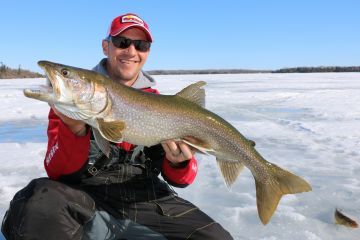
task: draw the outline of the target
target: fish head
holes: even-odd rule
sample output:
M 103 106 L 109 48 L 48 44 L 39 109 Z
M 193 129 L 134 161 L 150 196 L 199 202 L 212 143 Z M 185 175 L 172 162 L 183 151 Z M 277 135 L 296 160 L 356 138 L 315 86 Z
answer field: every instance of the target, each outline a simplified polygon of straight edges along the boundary
M 39 61 L 38 64 L 45 71 L 47 78 L 50 82 L 51 87 L 42 90 L 26 89 L 24 91 L 25 96 L 47 102 L 61 112 L 69 117 L 82 120 L 90 118 L 98 114 L 105 109 L 108 103 L 107 100 L 107 91 L 104 85 L 105 77 L 93 71 L 88 70 L 65 65 L 47 61 Z M 74 116 L 74 113 L 78 115 L 81 113 L 80 116 Z

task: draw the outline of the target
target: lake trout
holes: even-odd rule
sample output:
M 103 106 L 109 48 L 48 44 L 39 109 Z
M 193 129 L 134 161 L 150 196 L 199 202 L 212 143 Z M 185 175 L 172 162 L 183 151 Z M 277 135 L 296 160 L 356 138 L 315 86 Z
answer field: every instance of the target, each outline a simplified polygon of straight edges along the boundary
M 107 155 L 109 154 L 109 141 L 117 143 L 124 141 L 137 145 L 150 146 L 155 145 L 170 139 L 176 139 L 186 143 L 203 153 L 214 155 L 226 184 L 229 188 L 233 184 L 244 166 L 250 170 L 255 180 L 258 213 L 261 221 L 264 225 L 268 223 L 283 195 L 311 191 L 311 186 L 303 179 L 265 160 L 254 148 L 254 143 L 243 136 L 236 128 L 219 116 L 205 108 L 205 92 L 203 88 L 206 83 L 202 81 L 190 85 L 174 95 L 160 95 L 141 91 L 115 82 L 109 78 L 93 71 L 83 69 L 45 61 L 38 61 L 39 66 L 43 68 L 53 87 L 49 90 L 39 90 L 25 89 L 24 94 L 28 97 L 47 102 L 68 117 L 83 121 L 92 127 L 95 140 L 103 152 Z

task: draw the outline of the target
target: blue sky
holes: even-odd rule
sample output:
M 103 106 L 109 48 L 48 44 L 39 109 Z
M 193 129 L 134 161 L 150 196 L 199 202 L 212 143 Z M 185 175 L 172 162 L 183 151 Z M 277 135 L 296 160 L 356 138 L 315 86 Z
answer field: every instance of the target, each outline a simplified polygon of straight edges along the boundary
M 0 61 L 9 66 L 16 68 L 20 65 L 24 68 L 42 72 L 37 65 L 37 60 L 48 60 L 85 68 L 91 68 L 103 57 L 101 43 L 113 18 L 123 13 L 132 12 L 139 14 L 149 24 L 154 40 L 149 58 L 144 70 L 165 69 L 199 69 L 218 68 L 277 69 L 285 67 L 335 65 L 345 66 L 360 65 L 360 1 L 344 0 L 340 1 L 310 0 L 293 1 L 287 0 L 246 0 L 223 0 L 219 1 L 203 0 L 162 1 L 158 0 L 108 0 L 104 1 L 74 0 L 53 1 L 37 0 L 2 0 L 0 12 Z

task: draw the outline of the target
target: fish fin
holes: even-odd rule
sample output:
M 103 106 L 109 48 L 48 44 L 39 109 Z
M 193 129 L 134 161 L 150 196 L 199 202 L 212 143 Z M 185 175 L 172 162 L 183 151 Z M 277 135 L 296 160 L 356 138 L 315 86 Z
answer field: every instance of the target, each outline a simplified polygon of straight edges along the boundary
M 236 180 L 241 171 L 244 169 L 244 165 L 240 162 L 235 162 L 222 160 L 217 158 L 217 163 L 220 169 L 220 171 L 223 177 L 227 187 L 230 188 L 230 187 Z
M 176 94 L 176 96 L 178 96 L 188 100 L 192 102 L 201 106 L 201 107 L 205 107 L 205 91 L 202 87 L 207 84 L 206 83 L 205 81 L 200 81 L 186 87 Z
M 100 118 L 96 119 L 97 122 L 99 127 L 99 131 L 103 137 L 109 141 L 113 142 L 118 143 L 123 141 L 123 132 L 125 128 L 125 122 L 121 121 L 104 121 L 104 119 Z
M 214 152 L 210 145 L 209 145 L 205 142 L 199 139 L 192 137 L 185 137 L 179 140 L 189 145 L 199 151 L 200 153 L 209 154 L 209 152 Z
M 273 164 L 268 163 L 270 170 L 271 177 L 263 182 L 259 181 L 255 176 L 256 193 L 257 201 L 257 206 L 258 212 L 261 222 L 265 225 L 267 224 L 275 211 L 280 200 L 283 195 L 303 192 L 307 192 L 312 190 L 311 186 L 303 179 Z
M 101 134 L 97 129 L 93 128 L 92 130 L 94 137 L 95 141 L 102 152 L 108 157 L 109 157 L 110 153 L 110 144 Z
M 255 147 L 256 145 L 255 141 L 248 139 L 246 140 L 252 145 L 250 146 Z

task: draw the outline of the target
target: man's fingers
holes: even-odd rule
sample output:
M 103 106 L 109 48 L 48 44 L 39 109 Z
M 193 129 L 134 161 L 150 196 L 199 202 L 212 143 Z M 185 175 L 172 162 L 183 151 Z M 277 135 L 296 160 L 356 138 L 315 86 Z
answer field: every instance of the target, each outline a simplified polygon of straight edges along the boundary
M 193 157 L 194 153 L 193 149 L 185 143 L 183 142 L 177 142 L 173 140 L 168 140 L 161 143 L 164 150 L 166 154 L 166 158 L 171 162 L 174 164 L 177 164 L 190 159 Z
M 174 155 L 178 155 L 182 152 L 181 151 L 175 141 L 167 141 L 167 143 L 166 141 L 167 145 L 171 151 Z
M 168 146 L 166 142 L 162 142 L 161 144 L 164 149 L 164 150 L 166 153 L 171 152 L 171 151 Z
M 193 156 L 193 154 L 190 147 L 187 144 L 183 143 L 179 143 L 179 146 L 181 150 L 182 155 L 183 155 L 186 160 L 191 159 Z

